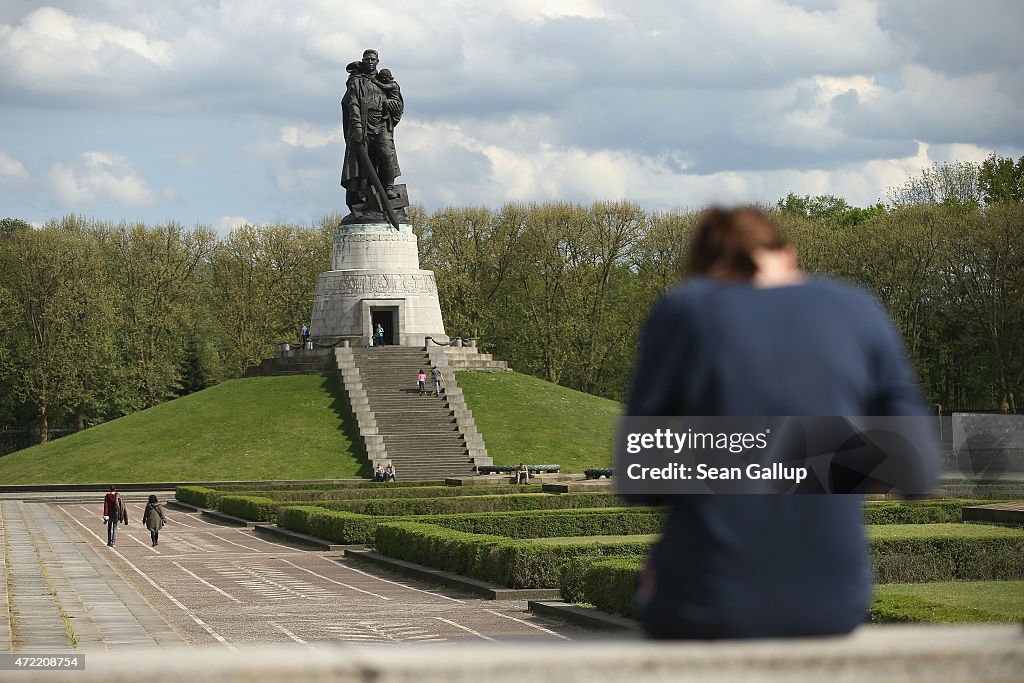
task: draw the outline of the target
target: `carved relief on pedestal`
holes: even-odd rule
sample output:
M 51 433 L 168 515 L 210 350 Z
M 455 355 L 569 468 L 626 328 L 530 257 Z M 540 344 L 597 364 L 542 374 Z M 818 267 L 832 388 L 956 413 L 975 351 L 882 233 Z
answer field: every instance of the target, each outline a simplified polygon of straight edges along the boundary
M 424 274 L 381 274 L 332 276 L 322 289 L 316 293 L 315 301 L 325 301 L 339 296 L 346 297 L 366 295 L 436 293 L 436 282 L 433 273 Z

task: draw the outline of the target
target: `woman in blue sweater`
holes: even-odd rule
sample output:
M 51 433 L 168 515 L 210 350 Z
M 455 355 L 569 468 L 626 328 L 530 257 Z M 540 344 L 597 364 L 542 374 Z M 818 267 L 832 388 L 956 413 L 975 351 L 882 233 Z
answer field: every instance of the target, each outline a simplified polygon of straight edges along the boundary
M 857 288 L 802 273 L 797 267 L 796 254 L 769 218 L 757 209 L 713 209 L 705 213 L 693 239 L 685 281 L 656 304 L 644 328 L 627 414 L 634 416 L 889 416 L 926 414 L 898 334 L 881 305 Z M 637 595 L 643 626 L 655 638 L 745 638 L 845 634 L 862 622 L 872 594 L 861 495 L 802 495 L 679 495 L 660 501 L 671 506 L 661 542 L 653 549 Z M 922 463 L 918 475 L 934 483 L 937 461 Z

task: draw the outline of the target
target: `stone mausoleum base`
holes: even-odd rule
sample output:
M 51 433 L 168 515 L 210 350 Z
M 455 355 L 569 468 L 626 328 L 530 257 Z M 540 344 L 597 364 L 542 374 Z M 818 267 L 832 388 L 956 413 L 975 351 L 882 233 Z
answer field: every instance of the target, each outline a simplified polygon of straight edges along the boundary
M 354 346 L 368 346 L 378 323 L 384 326 L 386 345 L 423 346 L 428 336 L 442 342 L 448 341 L 442 320 L 434 273 L 419 268 L 417 238 L 409 224 L 400 224 L 398 231 L 386 223 L 341 225 L 335 238 L 331 271 L 322 273 L 317 280 L 310 325 L 311 338 L 317 343 L 328 344 L 345 341 Z

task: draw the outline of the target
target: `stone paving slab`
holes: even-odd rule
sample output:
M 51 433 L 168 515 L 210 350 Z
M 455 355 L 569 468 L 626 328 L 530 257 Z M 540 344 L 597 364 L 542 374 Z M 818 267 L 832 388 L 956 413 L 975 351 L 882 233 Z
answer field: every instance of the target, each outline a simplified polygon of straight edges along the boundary
M 451 643 L 464 641 L 503 642 L 522 640 L 558 641 L 590 637 L 591 631 L 527 612 L 525 600 L 499 603 L 467 597 L 462 593 L 404 577 L 390 577 L 387 572 L 349 560 L 336 553 L 310 550 L 259 537 L 250 529 L 220 525 L 199 515 L 164 509 L 169 523 L 161 530 L 159 546 L 150 547 L 148 532 L 136 521 L 119 529 L 117 548 L 107 548 L 97 504 L 57 505 L 53 512 L 120 575 L 123 587 L 143 596 L 191 645 L 215 645 L 230 649 L 274 643 L 289 643 L 312 646 L 323 643 Z M 143 504 L 129 504 L 129 519 L 141 520 Z
M 71 531 L 64 520 L 48 505 L 30 502 L 0 502 L 9 568 L 10 588 L 6 614 L 13 626 L 2 643 L 8 651 L 61 653 L 111 648 L 181 645 L 185 642 L 139 594 L 124 584 L 123 579 L 78 535 Z M 99 514 L 89 516 L 100 522 Z

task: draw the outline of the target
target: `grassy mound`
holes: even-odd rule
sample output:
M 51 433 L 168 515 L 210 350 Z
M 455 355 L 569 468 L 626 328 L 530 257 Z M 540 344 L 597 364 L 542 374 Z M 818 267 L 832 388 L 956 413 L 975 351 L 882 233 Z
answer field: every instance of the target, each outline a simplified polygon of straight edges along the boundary
M 623 406 L 617 402 L 583 393 L 519 373 L 458 372 L 457 380 L 486 444 L 488 453 L 497 465 L 513 465 L 523 462 L 530 464 L 560 464 L 563 472 L 581 472 L 588 467 L 611 467 L 614 418 L 622 414 Z
M 321 375 L 239 378 L 43 445 L 32 447 L 0 458 L 0 482 L 5 484 L 118 482 L 342 478 L 366 476 L 354 442 L 356 431 L 343 418 L 345 411 L 337 377 Z

